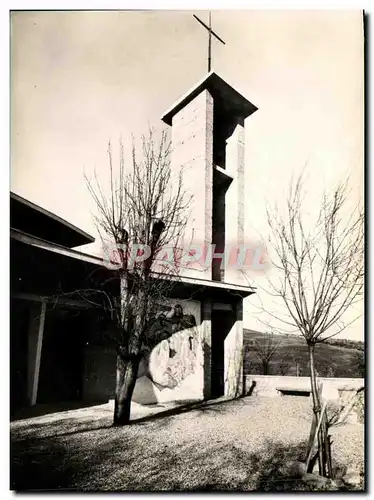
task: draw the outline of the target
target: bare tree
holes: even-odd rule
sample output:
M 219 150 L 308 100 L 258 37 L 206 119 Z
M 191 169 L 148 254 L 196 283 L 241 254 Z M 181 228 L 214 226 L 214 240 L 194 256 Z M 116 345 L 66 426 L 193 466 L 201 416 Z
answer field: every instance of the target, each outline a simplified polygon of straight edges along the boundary
M 129 424 L 131 400 L 137 377 L 140 360 L 157 343 L 177 330 L 193 326 L 190 317 L 184 316 L 181 306 L 175 306 L 171 313 L 167 313 L 167 299 L 178 277 L 178 256 L 165 262 L 160 255 L 166 248 L 179 249 L 187 218 L 187 211 L 190 200 L 183 189 L 182 172 L 173 177 L 170 164 L 170 144 L 164 131 L 156 145 L 152 129 L 147 136 L 143 136 L 141 141 L 142 159 L 138 159 L 134 144 L 132 151 L 132 162 L 130 168 L 126 169 L 123 146 L 120 142 L 119 165 L 115 170 L 111 144 L 108 148 L 109 170 L 109 192 L 106 193 L 95 172 L 93 181 L 86 179 L 88 188 L 97 208 L 95 219 L 111 269 L 111 279 L 117 284 L 110 293 L 105 285 L 81 292 L 82 297 L 105 310 L 110 321 L 108 335 L 116 348 L 117 356 L 117 371 L 115 395 L 114 425 Z
M 274 357 L 280 347 L 281 343 L 276 337 L 273 332 L 265 334 L 264 338 L 258 341 L 254 340 L 254 352 L 256 357 L 261 364 L 262 370 L 263 375 L 270 375 L 270 365 L 271 361 Z
M 301 359 L 297 356 L 293 359 L 293 363 L 295 363 L 295 365 L 296 377 L 302 376 L 301 375 L 302 370 L 300 369 Z
M 281 361 L 279 364 L 278 370 L 278 374 L 283 375 L 281 376 L 286 376 L 290 369 L 290 365 L 286 358 L 287 357 L 282 357 Z
M 270 230 L 270 247 L 274 253 L 272 264 L 278 273 L 278 279 L 268 278 L 269 293 L 276 299 L 280 299 L 287 313 L 287 317 L 274 313 L 277 319 L 297 329 L 305 339 L 309 352 L 309 363 L 314 416 L 314 430 L 321 413 L 321 402 L 317 386 L 315 366 L 315 345 L 341 332 L 349 323 L 344 322 L 344 316 L 354 303 L 362 299 L 364 274 L 364 216 L 361 206 L 357 205 L 353 210 L 349 208 L 347 183 L 341 183 L 331 194 L 325 193 L 320 204 L 319 214 L 314 225 L 306 221 L 302 203 L 302 176 L 291 186 L 287 202 L 287 210 L 284 216 L 277 210 L 268 210 L 267 217 Z M 319 436 L 319 465 L 321 474 L 326 475 L 326 465 L 329 469 L 329 452 L 327 448 L 326 429 L 322 424 Z

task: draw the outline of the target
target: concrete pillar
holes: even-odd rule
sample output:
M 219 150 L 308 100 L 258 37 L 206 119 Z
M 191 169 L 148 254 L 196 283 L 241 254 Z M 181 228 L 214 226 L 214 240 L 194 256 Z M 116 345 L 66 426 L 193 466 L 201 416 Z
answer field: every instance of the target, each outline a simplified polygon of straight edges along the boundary
M 46 309 L 46 302 L 42 301 L 41 303 L 32 303 L 30 314 L 28 338 L 28 368 L 27 391 L 28 401 L 31 406 L 35 405 L 37 401 L 38 385 L 39 380 L 40 366 L 44 328 Z
M 206 298 L 201 303 L 201 337 L 203 357 L 203 395 L 204 399 L 209 399 L 211 396 L 211 387 L 212 365 L 211 359 L 212 339 L 212 302 L 210 298 Z
M 212 201 L 213 179 L 213 99 L 209 91 L 204 90 L 173 116 L 172 124 L 172 155 L 171 160 L 174 171 L 178 171 L 183 167 L 183 187 L 189 195 L 193 197 L 189 206 L 189 220 L 185 230 L 183 246 L 184 251 L 193 244 L 204 250 L 207 245 L 211 246 L 212 238 Z M 186 269 L 181 269 L 180 275 L 206 279 L 211 279 L 212 275 L 211 263 L 205 266 L 205 257 L 200 258 L 195 252 L 196 261 Z M 193 249 L 198 253 L 198 249 Z
M 244 154 L 245 138 L 244 119 L 235 126 L 232 136 L 227 139 L 226 152 L 226 171 L 233 179 L 226 193 L 225 202 L 225 216 L 226 220 L 225 237 L 225 248 L 238 248 L 238 246 L 244 244 L 244 195 L 245 191 L 244 166 Z M 235 284 L 245 284 L 245 278 L 241 270 L 234 267 L 237 261 L 233 250 L 230 255 L 230 260 L 227 265 L 225 271 L 225 282 Z
M 243 300 L 239 299 L 235 305 L 235 315 L 233 324 L 225 339 L 224 349 L 225 361 L 224 365 L 225 373 L 225 396 L 232 397 L 237 397 L 241 395 L 243 390 Z

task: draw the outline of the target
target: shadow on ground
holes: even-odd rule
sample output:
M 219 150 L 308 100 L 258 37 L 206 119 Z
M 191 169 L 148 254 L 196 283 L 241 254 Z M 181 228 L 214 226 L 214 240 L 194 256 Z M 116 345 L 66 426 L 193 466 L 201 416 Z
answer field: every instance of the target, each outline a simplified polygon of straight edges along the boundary
M 202 404 L 194 403 L 134 421 L 129 427 L 120 428 L 111 426 L 112 412 L 97 413 L 97 418 L 83 418 L 79 416 L 45 422 L 21 422 L 12 429 L 11 452 L 11 489 L 22 491 L 190 491 L 305 491 L 307 487 L 295 478 L 282 476 L 279 472 L 280 467 L 286 460 L 304 459 L 305 442 L 289 445 L 278 442 L 265 441 L 263 449 L 256 452 L 228 438 L 222 428 L 217 428 L 223 415 L 247 403 L 243 402 L 216 402 Z M 225 425 L 231 420 L 226 416 Z
M 197 410 L 203 413 L 214 412 L 221 414 L 231 411 L 233 406 L 238 406 L 238 404 L 250 404 L 250 403 L 255 404 L 254 400 L 248 403 L 248 400 L 239 398 L 234 400 L 229 400 L 221 398 L 216 400 L 206 401 L 192 401 L 186 402 L 184 401 L 178 402 L 172 407 L 165 410 L 161 410 L 156 413 L 142 417 L 131 419 L 131 425 L 137 425 L 148 422 L 161 419 L 165 424 L 166 422 L 165 418 L 182 414 L 190 411 Z
M 52 404 L 39 404 L 35 406 L 30 407 L 26 407 L 18 411 L 11 415 L 10 419 L 12 422 L 36 417 L 73 410 L 93 407 L 107 402 L 107 400 L 100 400 L 102 401 L 81 402 L 83 401 L 71 402 L 64 402 Z

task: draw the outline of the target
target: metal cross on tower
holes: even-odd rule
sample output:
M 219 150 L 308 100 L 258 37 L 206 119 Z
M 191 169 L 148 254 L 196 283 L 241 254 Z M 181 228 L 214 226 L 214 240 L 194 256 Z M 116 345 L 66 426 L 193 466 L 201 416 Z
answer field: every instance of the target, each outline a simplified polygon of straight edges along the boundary
M 223 44 L 225 45 L 225 42 L 212 30 L 211 25 L 211 12 L 209 12 L 209 26 L 208 26 L 201 20 L 195 15 L 192 16 L 207 30 L 209 34 L 208 43 L 208 72 L 212 71 L 211 70 L 211 42 L 212 34 L 219 41 Z

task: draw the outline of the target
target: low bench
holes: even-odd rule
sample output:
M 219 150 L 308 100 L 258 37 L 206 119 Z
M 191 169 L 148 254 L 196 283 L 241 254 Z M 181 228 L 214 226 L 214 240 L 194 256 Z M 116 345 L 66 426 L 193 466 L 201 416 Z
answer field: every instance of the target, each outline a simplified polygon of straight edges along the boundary
M 311 389 L 304 387 L 300 388 L 296 387 L 289 387 L 291 386 L 285 387 L 281 387 L 277 386 L 275 390 L 283 396 L 286 395 L 304 396 L 308 396 L 309 397 L 311 393 Z

